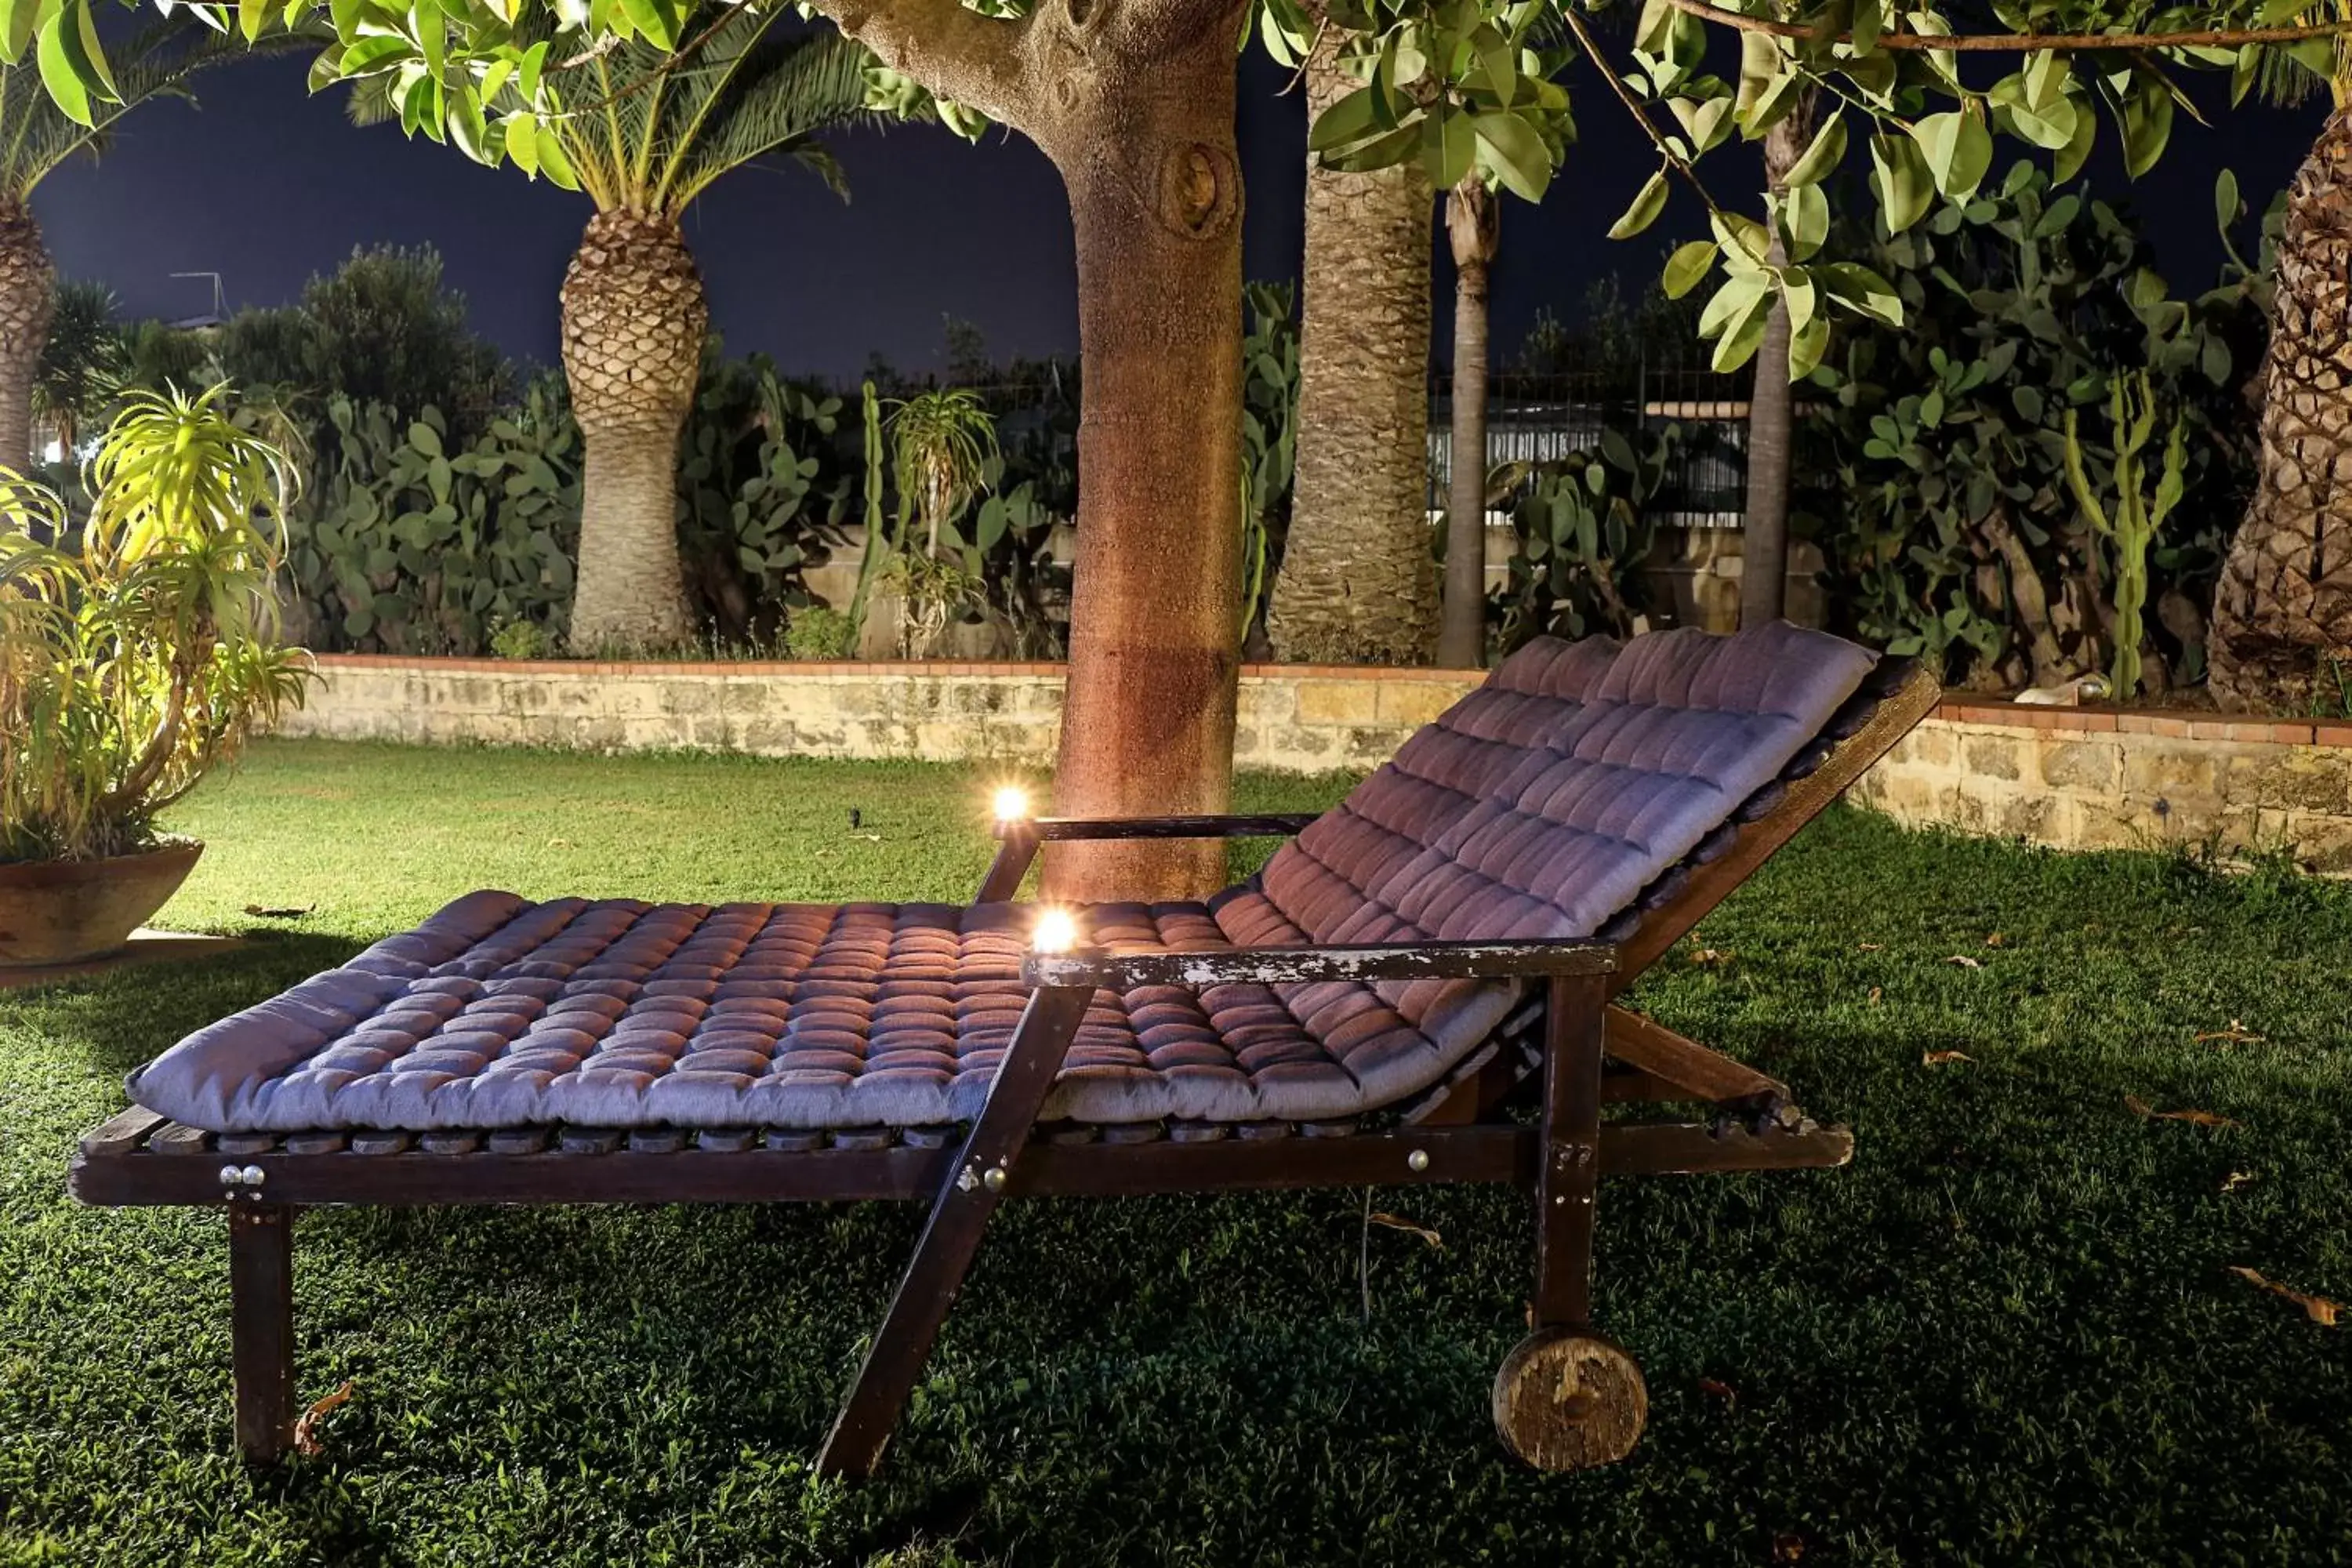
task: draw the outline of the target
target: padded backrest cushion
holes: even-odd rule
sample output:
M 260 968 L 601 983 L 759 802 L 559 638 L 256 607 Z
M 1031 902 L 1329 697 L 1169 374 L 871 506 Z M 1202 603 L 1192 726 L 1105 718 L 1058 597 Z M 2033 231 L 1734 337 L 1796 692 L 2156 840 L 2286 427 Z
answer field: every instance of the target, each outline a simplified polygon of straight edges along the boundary
M 1819 733 L 1874 664 L 1870 652 L 1829 635 L 1776 623 L 1726 637 L 1687 628 L 1645 635 L 1630 642 L 1538 640 L 1512 656 L 1479 688 L 1406 742 L 1396 756 L 1271 860 L 1261 876 L 1264 896 L 1308 938 L 1319 942 L 1591 936 L 1720 826 Z

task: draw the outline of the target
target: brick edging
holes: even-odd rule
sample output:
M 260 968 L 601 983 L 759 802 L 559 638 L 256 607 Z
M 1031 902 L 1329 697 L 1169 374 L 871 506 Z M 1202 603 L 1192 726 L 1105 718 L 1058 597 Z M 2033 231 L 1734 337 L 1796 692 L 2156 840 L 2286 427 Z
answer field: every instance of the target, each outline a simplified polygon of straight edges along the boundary
M 2352 747 L 2352 721 L 2317 720 L 2280 720 L 2247 715 L 2190 713 L 2178 710 L 2121 709 L 2109 704 L 2070 708 L 2022 705 L 1969 698 L 1947 698 L 1937 708 L 1934 717 L 1949 722 L 1982 727 L 2093 733 L 2141 733 L 2189 740 Z
M 940 660 L 851 661 L 612 661 L 355 654 L 320 654 L 312 656 L 320 668 L 412 670 L 420 673 L 482 673 L 531 676 L 686 676 L 704 678 L 796 676 L 815 679 L 896 675 L 912 679 L 949 677 L 1058 677 L 1066 668 L 1061 661 L 961 661 Z M 1317 679 L 1454 683 L 1483 679 L 1485 671 L 1438 668 L 1254 663 L 1240 667 L 1244 679 Z

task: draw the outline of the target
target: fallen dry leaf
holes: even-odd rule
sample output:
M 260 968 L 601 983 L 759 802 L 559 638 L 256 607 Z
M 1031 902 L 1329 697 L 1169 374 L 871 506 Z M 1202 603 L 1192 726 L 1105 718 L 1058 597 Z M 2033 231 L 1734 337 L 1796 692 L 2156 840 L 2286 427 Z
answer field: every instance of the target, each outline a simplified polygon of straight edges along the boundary
M 1807 1551 L 1807 1542 L 1794 1531 L 1781 1531 L 1775 1534 L 1772 1545 L 1772 1561 L 1777 1563 L 1794 1563 L 1801 1561 Z
M 1709 964 L 1727 962 L 1733 955 L 1730 952 L 1710 948 L 1700 948 L 1691 953 L 1691 962 L 1697 964 Z
M 318 1457 L 324 1449 L 318 1436 L 318 1428 L 329 1414 L 350 1401 L 353 1394 L 353 1383 L 347 1379 L 338 1389 L 310 1405 L 297 1420 L 293 1434 L 293 1444 L 299 1453 L 309 1458 Z
M 1419 1225 L 1397 1215 L 1382 1212 L 1374 1212 L 1368 1216 L 1370 1223 L 1403 1231 L 1417 1237 L 1433 1248 L 1443 1250 L 1442 1237 L 1437 1231 Z
M 2195 1044 L 2220 1041 L 2233 1043 L 2262 1043 L 2265 1037 L 2245 1029 L 2241 1020 L 2232 1017 L 2227 1029 L 2197 1034 L 2194 1037 Z
M 1948 956 L 1946 962 L 1950 964 L 1975 970 L 1982 969 L 1983 965 L 1980 960 L 1966 954 L 1957 954 Z
M 258 904 L 247 904 L 243 911 L 247 915 L 262 918 L 290 920 L 304 917 L 315 910 L 316 904 L 296 907 L 265 907 Z
M 1927 1051 L 1923 1054 L 1922 1065 L 1931 1067 L 1955 1062 L 1972 1062 L 1974 1058 L 1967 1053 L 1955 1049 Z
M 2256 1179 L 2254 1173 L 2250 1172 L 2233 1171 L 2229 1173 L 2221 1189 L 2223 1194 L 2233 1192 L 2250 1184 Z
M 1861 952 L 1876 952 L 1883 951 L 1885 944 L 1874 942 L 1863 942 L 1858 944 Z
M 1873 1005 L 1880 1005 L 1883 997 L 1883 987 L 1874 986 L 1869 989 L 1867 999 L 1869 1004 Z
M 564 837 L 557 837 L 550 838 L 547 847 L 551 848 L 568 848 L 575 847 L 572 841 Z
M 2233 1266 L 2231 1271 L 2262 1289 L 2294 1302 L 2302 1308 L 2311 1321 L 2324 1327 L 2338 1327 L 2338 1315 L 2344 1310 L 2340 1304 L 2328 1299 L 2301 1292 L 2270 1279 L 2251 1268 Z
M 1724 1400 L 1727 1405 L 1736 1405 L 1738 1398 L 1737 1391 L 1730 1385 L 1715 1378 L 1702 1376 L 1696 1382 L 1701 1394 Z
M 2178 1121 L 2199 1126 L 2216 1127 L 2242 1125 L 2234 1120 L 2203 1110 L 2158 1110 L 2137 1097 L 2126 1093 L 2124 1103 L 2133 1113 L 2146 1119 Z
M 2005 946 L 2006 939 L 2002 933 L 1996 931 L 1987 935 L 1984 945 L 1989 948 L 2000 948 Z

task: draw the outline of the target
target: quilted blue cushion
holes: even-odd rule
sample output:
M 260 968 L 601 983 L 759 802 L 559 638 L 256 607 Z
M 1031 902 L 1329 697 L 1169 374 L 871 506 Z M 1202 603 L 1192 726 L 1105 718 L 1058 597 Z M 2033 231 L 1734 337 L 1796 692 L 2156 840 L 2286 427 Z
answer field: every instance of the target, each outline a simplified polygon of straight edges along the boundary
M 835 1128 L 935 1125 L 971 1118 L 980 1105 L 1024 999 L 1017 972 L 1030 914 L 1015 906 L 743 904 L 714 907 L 562 900 L 541 903 L 478 892 L 287 994 L 190 1036 L 131 1079 L 136 1100 L 186 1124 L 221 1131 L 484 1128 L 530 1125 Z M 1511 658 L 1268 864 L 1262 876 L 1202 904 L 1099 905 L 1078 912 L 1088 940 L 1113 950 L 1592 935 L 1705 841 L 1817 736 L 1872 667 L 1872 655 L 1828 636 L 1779 624 L 1726 638 L 1679 629 L 1631 642 L 1538 640 Z M 1430 981 L 1098 992 L 1045 1113 L 1090 1121 L 1322 1120 L 1392 1104 L 1433 1085 L 1485 1039 L 1519 995 L 1512 982 Z

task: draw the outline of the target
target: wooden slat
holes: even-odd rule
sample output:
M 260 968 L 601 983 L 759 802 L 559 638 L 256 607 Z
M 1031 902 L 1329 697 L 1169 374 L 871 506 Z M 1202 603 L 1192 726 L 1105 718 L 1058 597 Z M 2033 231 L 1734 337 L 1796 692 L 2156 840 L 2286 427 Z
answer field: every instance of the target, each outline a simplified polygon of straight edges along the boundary
M 761 1202 L 921 1198 L 932 1194 L 953 1151 L 898 1147 L 869 1152 L 832 1150 L 580 1155 L 560 1153 L 355 1156 L 279 1152 L 255 1157 L 273 1201 L 293 1205 L 363 1204 L 394 1206 L 496 1204 Z M 1142 1144 L 1029 1145 L 1013 1169 L 1009 1195 L 1109 1195 L 1319 1186 L 1532 1182 L 1535 1130 L 1520 1125 L 1402 1129 L 1335 1139 L 1244 1140 L 1213 1124 L 1175 1124 L 1168 1139 Z M 1842 1129 L 1758 1134 L 1734 1128 L 1718 1137 L 1705 1124 L 1606 1123 L 1601 1132 L 1604 1175 L 1631 1175 L 1836 1165 L 1851 1156 L 1852 1136 Z M 68 1186 L 78 1201 L 99 1205 L 219 1205 L 218 1161 L 163 1157 L 142 1152 L 75 1159 Z
M 173 1122 L 166 1122 L 150 1136 L 145 1146 L 150 1152 L 159 1155 L 184 1156 L 211 1153 L 212 1134 L 205 1131 Z
M 1699 1100 L 1717 1102 L 1766 1096 L 1788 1097 L 1787 1086 L 1754 1068 L 1696 1043 L 1640 1015 L 1612 1005 L 1607 1011 L 1605 1049 L 1611 1057 L 1641 1070 Z
M 154 1131 L 165 1124 L 166 1118 L 142 1106 L 132 1105 L 86 1134 L 80 1142 L 79 1148 L 84 1154 L 103 1156 L 123 1153 L 139 1148 Z
M 1046 817 L 1026 819 L 1018 825 L 1045 841 L 1164 838 L 1198 838 L 1293 836 L 1319 819 L 1318 814 L 1207 815 L 1088 818 Z M 1008 824 L 1003 837 L 1012 837 L 1013 826 Z
M 1423 942 L 1255 948 L 1185 952 L 1033 953 L 1024 962 L 1023 977 L 1032 984 L 1129 990 L 1150 985 L 1200 987 L 1241 983 L 1267 984 L 1339 981 L 1373 981 L 1428 978 L 1524 977 L 1605 973 L 1614 965 L 1612 952 L 1606 944 L 1588 941 L 1524 942 L 1432 941 Z

